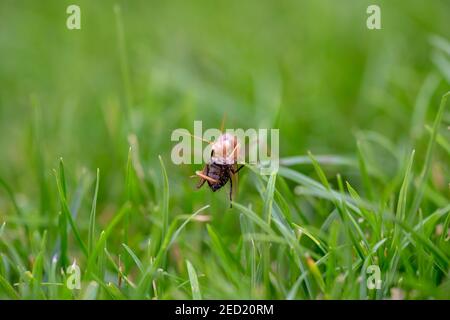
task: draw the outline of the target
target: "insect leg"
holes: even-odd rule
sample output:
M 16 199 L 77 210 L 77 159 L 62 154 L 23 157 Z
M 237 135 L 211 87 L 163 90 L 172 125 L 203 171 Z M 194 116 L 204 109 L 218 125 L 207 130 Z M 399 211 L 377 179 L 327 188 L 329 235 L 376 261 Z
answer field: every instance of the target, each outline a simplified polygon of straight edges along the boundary
M 207 180 L 212 183 L 216 183 L 219 181 L 217 180 L 212 178 L 206 175 L 202 172 L 198 171 L 196 171 L 196 175 L 200 177 L 200 178 L 204 180 L 202 181 L 200 186 L 199 186 L 200 188 L 202 184 L 203 186 L 203 183 Z
M 228 157 L 228 158 L 232 157 L 236 160 L 237 158 L 235 154 L 235 153 L 240 147 L 239 143 L 237 141 L 236 144 L 234 148 Z
M 197 189 L 201 188 L 206 181 L 207 180 L 201 177 L 200 178 L 200 179 L 197 184 L 196 187 Z M 201 172 L 202 174 L 207 173 L 206 170 L 207 172 L 207 168 L 208 167 L 204 166 Z M 197 171 L 196 174 L 190 177 L 197 177 Z
M 235 174 L 239 172 L 245 165 L 241 165 L 237 170 L 231 169 L 233 174 Z
M 200 177 L 200 179 L 196 186 L 197 189 L 201 188 L 206 181 L 206 179 Z
M 233 187 L 233 183 L 231 177 L 230 179 L 230 187 L 229 196 L 230 204 L 230 208 L 232 208 L 232 199 Z

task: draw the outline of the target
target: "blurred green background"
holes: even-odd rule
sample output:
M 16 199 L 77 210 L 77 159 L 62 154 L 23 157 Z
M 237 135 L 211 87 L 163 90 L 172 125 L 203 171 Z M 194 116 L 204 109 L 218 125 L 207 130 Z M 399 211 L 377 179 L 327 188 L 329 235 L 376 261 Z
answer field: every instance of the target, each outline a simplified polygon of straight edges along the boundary
M 169 174 L 171 216 L 191 212 L 211 202 L 215 227 L 225 232 L 236 223 L 234 216 L 223 214 L 228 206 L 225 191 L 213 195 L 207 188 L 195 192 L 195 182 L 189 179 L 196 166 L 175 166 L 170 162 L 171 132 L 178 127 L 192 130 L 193 120 L 203 120 L 204 128 L 219 127 L 225 112 L 227 128 L 280 128 L 280 156 L 285 157 L 303 155 L 310 149 L 314 154 L 330 154 L 354 157 L 358 132 L 372 131 L 382 134 L 394 145 L 407 149 L 411 140 L 416 143 L 418 168 L 423 160 L 427 137 L 413 130 L 423 131 L 423 122 L 430 123 L 436 113 L 441 95 L 447 90 L 450 79 L 450 64 L 443 52 L 450 38 L 450 1 L 325 1 L 228 1 L 17 1 L 1 0 L 0 6 L 0 175 L 13 190 L 31 226 L 43 227 L 54 222 L 59 206 L 52 170 L 62 156 L 66 166 L 69 194 L 87 193 L 80 204 L 79 218 L 80 228 L 86 226 L 91 202 L 92 184 L 96 168 L 100 168 L 101 176 L 97 216 L 102 226 L 120 205 L 125 193 L 125 174 L 129 145 L 137 154 L 136 173 L 147 185 L 148 193 L 137 191 L 132 196 L 142 206 L 141 215 L 135 216 L 135 229 L 144 235 L 148 227 L 148 212 L 158 209 L 161 182 L 158 155 L 163 157 Z M 382 30 L 368 30 L 366 9 L 371 3 L 381 6 Z M 66 9 L 72 3 L 81 7 L 81 30 L 68 30 Z M 425 114 L 412 114 L 419 95 L 426 82 L 435 94 L 430 95 Z M 0 192 L 0 218 L 15 223 L 11 202 Z M 246 182 L 244 173 L 238 202 L 250 199 L 254 190 Z M 388 159 L 380 155 L 385 179 L 389 180 L 391 166 Z M 347 176 L 356 186 L 360 185 L 359 176 L 348 168 Z M 440 200 L 448 196 L 445 187 Z M 447 164 L 440 167 L 448 173 Z M 193 232 L 193 246 L 197 236 Z
M 304 154 L 307 149 L 317 153 L 351 153 L 355 148 L 354 131 L 360 129 L 373 129 L 396 141 L 407 135 L 413 106 L 419 90 L 433 66 L 429 35 L 450 36 L 448 18 L 449 1 L 256 1 L 125 1 L 76 1 L 81 9 L 81 30 L 67 30 L 66 25 L 66 8 L 72 1 L 2 1 L 0 5 L 0 85 L 0 148 L 2 155 L 0 174 L 17 188 L 31 190 L 36 181 L 32 164 L 52 168 L 61 155 L 72 169 L 83 166 L 90 168 L 101 167 L 108 182 L 102 191 L 112 196 L 118 193 L 117 175 L 126 160 L 128 132 L 138 136 L 142 160 L 147 164 L 156 164 L 158 154 L 169 156 L 171 131 L 179 127 L 192 128 L 193 119 L 203 120 L 206 127 L 219 127 L 223 114 L 227 112 L 227 125 L 232 128 L 269 127 L 280 110 L 278 126 L 281 130 L 281 156 Z M 368 30 L 366 8 L 374 2 L 381 6 L 382 30 Z M 121 43 L 113 6 L 117 3 L 121 5 L 127 75 L 124 80 L 121 59 Z M 125 128 L 123 122 L 128 109 L 133 129 Z M 30 160 L 38 150 L 42 156 L 42 163 Z M 435 99 L 430 114 L 437 109 Z M 32 131 L 38 121 L 39 132 Z

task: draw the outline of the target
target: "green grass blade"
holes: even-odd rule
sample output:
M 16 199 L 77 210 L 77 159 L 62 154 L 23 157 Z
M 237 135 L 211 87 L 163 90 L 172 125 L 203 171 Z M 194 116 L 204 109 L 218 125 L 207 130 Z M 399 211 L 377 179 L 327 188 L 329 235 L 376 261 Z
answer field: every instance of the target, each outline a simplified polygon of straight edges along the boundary
M 266 221 L 265 221 L 254 212 L 250 209 L 245 207 L 238 203 L 233 202 L 233 207 L 235 207 L 248 218 L 252 221 L 268 234 L 275 236 L 274 232 L 267 223 Z
M 162 210 L 162 223 L 163 227 L 162 232 L 162 239 L 164 239 L 166 235 L 168 229 L 169 213 L 169 186 L 167 172 L 163 161 L 161 156 L 159 156 L 159 159 L 161 167 L 163 178 L 163 189 Z
M 16 291 L 10 283 L 0 274 L 0 288 L 2 288 L 4 293 L 11 299 L 15 300 L 19 300 L 20 298 L 19 294 Z
M 96 244 L 92 253 L 88 258 L 87 265 L 86 273 L 89 277 L 93 273 L 96 260 L 105 243 L 110 236 L 113 229 L 117 226 L 127 213 L 131 207 L 127 201 L 122 207 L 119 211 L 109 223 L 107 227 L 101 234 L 99 239 Z
M 264 195 L 263 201 L 264 201 L 264 211 L 263 217 L 267 223 L 268 227 L 270 228 L 272 216 L 273 202 L 275 187 L 276 177 L 277 177 L 276 173 L 272 173 L 269 178 Z M 271 296 L 270 292 L 271 288 L 270 272 L 271 268 L 271 257 L 271 242 L 263 243 L 263 277 L 266 294 L 269 298 Z
M 81 238 L 80 234 L 71 214 L 70 210 L 68 206 L 65 194 L 65 187 L 64 173 L 63 164 L 61 158 L 60 165 L 60 172 L 62 173 L 58 179 L 56 172 L 57 171 L 53 171 L 55 176 L 60 199 L 63 215 L 65 216 L 66 220 L 68 220 L 75 237 L 84 255 L 87 256 L 88 254 L 87 249 L 84 243 Z
M 428 75 L 420 89 L 416 100 L 413 113 L 411 119 L 410 134 L 413 139 L 416 139 L 421 136 L 425 119 L 426 112 L 429 106 L 432 97 L 440 82 L 440 78 L 433 72 Z
M 93 277 L 94 279 L 107 294 L 108 294 L 111 299 L 116 300 L 126 300 L 127 298 L 121 291 L 117 286 L 110 282 L 107 283 L 107 284 L 102 281 L 97 277 L 94 275 Z
M 60 242 L 59 246 L 59 258 L 60 264 L 63 269 L 67 268 L 69 262 L 68 257 L 68 241 L 67 222 L 66 215 L 61 212 L 59 212 L 58 217 L 58 225 Z
M 126 186 L 126 200 L 131 203 L 134 203 L 132 202 L 132 198 L 133 182 L 134 182 L 133 177 L 132 153 L 132 147 L 130 146 L 128 153 L 126 172 L 126 182 L 125 180 Z M 124 220 L 123 232 L 124 238 L 123 242 L 128 245 L 129 236 L 128 233 L 129 231 L 130 217 L 128 213 Z
M 12 190 L 8 184 L 0 177 L 0 185 L 6 192 L 14 208 L 17 215 L 19 219 L 25 219 L 25 217 L 17 202 L 16 198 Z M 25 223 L 24 228 L 25 235 L 27 242 L 28 246 L 30 246 L 29 228 Z
M 331 188 L 325 174 L 320 166 L 310 151 L 308 151 L 308 155 L 310 158 L 312 162 L 314 168 L 321 182 L 325 187 L 327 190 L 331 190 Z
M 191 285 L 192 297 L 195 300 L 202 300 L 202 297 L 198 280 L 197 274 L 194 268 L 189 260 L 186 260 L 186 264 L 187 266 L 190 284 Z
M 142 274 L 143 271 L 144 273 L 144 268 L 142 263 L 135 253 L 125 244 L 123 242 L 122 245 L 125 249 L 127 252 L 131 257 Z
M 277 177 L 276 173 L 272 173 L 269 178 L 263 200 L 264 200 L 264 218 L 269 226 L 271 221 L 272 215 L 272 209 L 274 200 L 274 196 L 276 177 Z
M 410 181 L 410 175 L 414 158 L 415 151 L 413 149 L 404 175 L 404 179 L 401 187 L 397 204 L 396 219 L 403 221 L 405 220 L 407 201 L 408 188 Z M 392 244 L 394 246 L 398 245 L 398 240 L 399 232 L 396 224 L 394 227 L 394 234 Z
M 450 95 L 450 91 L 442 96 L 439 108 L 433 125 L 432 132 L 430 137 L 423 167 L 420 175 L 416 193 L 411 208 L 409 221 L 413 221 L 416 215 L 422 200 L 423 195 L 425 187 L 431 168 L 432 157 L 434 152 L 438 130 L 441 123 L 442 119 L 447 103 L 447 99 Z
M 327 250 L 325 246 L 319 238 L 314 235 L 305 227 L 303 227 L 294 223 L 293 225 L 302 233 L 300 234 L 304 234 L 315 243 L 320 250 L 325 254 L 327 253 Z
M 94 247 L 95 239 L 95 227 L 96 215 L 97 201 L 99 185 L 100 177 L 100 171 L 101 170 L 97 169 L 96 180 L 94 195 L 89 219 L 89 223 L 88 244 L 88 251 L 89 255 L 91 255 Z
M 32 277 L 33 297 L 37 299 L 44 296 L 41 284 L 42 283 L 44 268 L 44 260 L 46 248 L 47 236 L 47 231 L 44 231 L 41 242 L 39 252 L 34 262 L 32 272 Z
M 412 235 L 412 237 L 418 241 L 432 253 L 437 260 L 436 265 L 445 273 L 447 272 L 449 267 L 450 261 L 449 257 L 436 246 L 430 239 L 426 238 L 421 234 L 416 231 L 410 227 L 402 221 L 395 219 L 394 218 L 394 222 L 400 225 L 404 230 Z
M 201 212 L 210 207 L 208 205 L 201 208 L 195 212 L 190 216 L 177 228 L 177 220 L 173 221 L 159 249 L 156 257 L 153 262 L 147 267 L 145 271 L 142 275 L 136 290 L 134 293 L 134 298 L 141 298 L 145 297 L 148 292 L 148 288 L 152 278 L 156 270 L 161 264 L 167 253 L 169 249 L 176 240 L 181 232 L 190 221 Z
M 1 226 L 0 227 L 0 238 L 2 237 L 6 226 L 6 222 L 3 222 Z
M 367 165 L 364 156 L 362 152 L 361 143 L 362 142 L 358 141 L 357 146 L 358 162 L 361 176 L 365 191 L 366 191 L 367 197 L 370 201 L 374 199 L 373 193 L 374 195 L 372 183 L 367 169 Z
M 234 257 L 232 254 L 224 244 L 217 233 L 211 225 L 207 225 L 207 230 L 209 237 L 211 241 L 211 246 L 212 250 L 217 256 L 224 270 L 230 278 L 230 279 L 238 283 L 237 274 L 243 272 L 242 268 L 238 261 Z
M 322 155 L 314 157 L 319 164 L 324 165 L 345 166 L 354 167 L 358 164 L 356 162 L 353 158 L 349 157 L 334 155 Z M 300 165 L 305 164 L 312 164 L 311 158 L 308 156 L 293 156 L 280 159 L 280 164 L 284 166 Z

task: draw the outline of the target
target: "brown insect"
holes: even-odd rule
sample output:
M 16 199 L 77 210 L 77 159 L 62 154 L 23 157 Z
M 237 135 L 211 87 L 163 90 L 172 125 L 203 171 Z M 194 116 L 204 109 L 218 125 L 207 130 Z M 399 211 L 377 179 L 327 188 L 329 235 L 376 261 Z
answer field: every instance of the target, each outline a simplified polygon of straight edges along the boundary
M 204 167 L 202 171 L 196 171 L 196 175 L 200 177 L 200 179 L 197 188 L 201 188 L 206 181 L 210 189 L 214 192 L 220 189 L 227 184 L 228 180 L 230 183 L 230 189 L 229 194 L 230 204 L 230 208 L 232 207 L 233 187 L 233 181 L 237 174 L 244 166 L 244 164 L 238 168 L 237 161 L 237 157 L 239 150 L 239 144 L 236 137 L 230 134 L 222 134 L 212 145 L 211 157 L 208 163 Z

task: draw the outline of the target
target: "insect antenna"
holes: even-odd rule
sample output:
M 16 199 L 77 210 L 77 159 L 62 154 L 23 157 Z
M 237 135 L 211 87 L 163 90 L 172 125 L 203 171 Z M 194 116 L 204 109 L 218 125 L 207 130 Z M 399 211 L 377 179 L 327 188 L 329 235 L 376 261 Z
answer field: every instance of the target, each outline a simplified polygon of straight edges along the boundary
M 237 141 L 236 145 L 233 150 L 230 154 L 230 156 L 234 156 L 234 154 L 238 148 L 239 147 L 239 143 Z
M 224 133 L 224 129 L 226 118 L 226 112 L 224 112 L 222 119 L 220 130 L 223 134 Z
M 194 135 L 190 133 L 187 133 L 187 134 L 183 132 L 179 132 L 183 135 L 192 137 L 196 139 L 200 140 L 209 144 L 213 144 L 215 142 L 210 141 Z
M 214 183 L 218 183 L 219 181 L 206 175 L 201 171 L 196 171 L 196 175 L 200 177 L 200 178 L 208 181 Z

